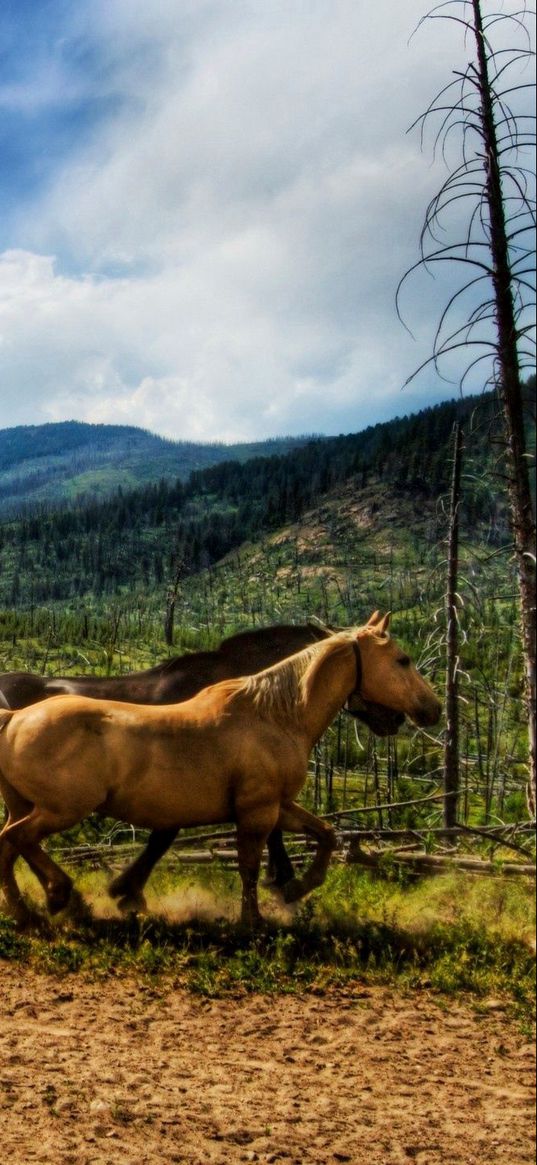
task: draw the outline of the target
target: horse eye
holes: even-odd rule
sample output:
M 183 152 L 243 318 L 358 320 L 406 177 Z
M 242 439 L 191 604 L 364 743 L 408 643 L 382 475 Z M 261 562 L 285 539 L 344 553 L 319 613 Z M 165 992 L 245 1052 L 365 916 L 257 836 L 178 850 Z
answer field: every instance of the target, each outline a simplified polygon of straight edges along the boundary
M 409 656 L 405 655 L 403 655 L 397 660 L 398 664 L 402 667 L 406 667 L 410 666 L 411 661 Z

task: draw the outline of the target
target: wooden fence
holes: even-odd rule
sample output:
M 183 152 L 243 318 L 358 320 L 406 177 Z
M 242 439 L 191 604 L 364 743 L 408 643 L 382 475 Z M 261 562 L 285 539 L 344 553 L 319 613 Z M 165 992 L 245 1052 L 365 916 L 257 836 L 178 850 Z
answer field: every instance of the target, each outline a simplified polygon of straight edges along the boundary
M 334 861 L 379 870 L 400 866 L 417 874 L 429 875 L 452 869 L 459 869 L 475 874 L 536 877 L 535 852 L 532 846 L 534 830 L 530 824 L 502 825 L 480 828 L 461 825 L 450 828 L 359 828 L 359 815 L 372 810 L 352 809 L 325 815 L 324 820 L 330 820 L 336 830 L 337 844 Z M 93 844 L 82 844 L 54 849 L 58 859 L 72 866 L 87 865 L 115 870 L 134 857 L 146 841 L 148 832 L 128 827 L 116 826 L 107 837 Z M 178 837 L 162 861 L 168 866 L 220 864 L 237 869 L 236 833 L 233 828 L 217 830 L 200 829 Z M 310 859 L 316 845 L 304 835 L 286 835 L 286 847 L 293 862 L 300 867 Z M 438 794 L 422 799 L 430 801 L 443 795 Z M 399 802 L 398 807 L 414 802 Z M 122 840 L 127 832 L 130 841 Z M 482 851 L 476 854 L 477 843 Z

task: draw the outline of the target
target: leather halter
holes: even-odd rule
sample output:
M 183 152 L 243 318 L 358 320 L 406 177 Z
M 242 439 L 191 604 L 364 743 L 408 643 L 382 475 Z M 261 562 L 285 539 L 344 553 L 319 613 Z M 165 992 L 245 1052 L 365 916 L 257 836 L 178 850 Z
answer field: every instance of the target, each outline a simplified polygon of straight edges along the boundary
M 356 668 L 356 681 L 355 686 L 345 701 L 344 710 L 349 712 L 348 703 L 349 699 L 353 697 L 354 706 L 353 713 L 357 711 L 366 711 L 366 705 L 360 694 L 360 690 L 363 676 L 363 672 L 360 648 L 357 640 L 353 640 L 352 644 L 355 656 Z M 357 700 L 360 700 L 361 708 L 358 705 Z

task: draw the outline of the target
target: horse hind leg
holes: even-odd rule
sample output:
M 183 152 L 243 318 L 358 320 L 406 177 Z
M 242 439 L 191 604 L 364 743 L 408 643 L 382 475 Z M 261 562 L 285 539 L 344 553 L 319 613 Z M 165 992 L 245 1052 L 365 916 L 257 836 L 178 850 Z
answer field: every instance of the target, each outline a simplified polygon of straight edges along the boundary
M 15 864 L 19 855 L 5 838 L 0 838 L 0 883 L 8 912 L 15 921 L 18 928 L 23 929 L 36 925 L 39 920 L 39 915 L 34 911 L 30 909 L 18 885 L 14 871 Z
M 50 914 L 56 914 L 68 905 L 73 885 L 71 877 L 40 848 L 39 842 L 54 832 L 58 832 L 64 827 L 51 812 L 34 807 L 27 815 L 7 824 L 0 835 L 0 846 L 4 847 L 8 845 L 19 855 L 25 859 L 42 884 L 47 900 L 47 908 Z M 7 880 L 8 892 L 10 887 L 10 877 L 14 880 L 9 857 L 4 857 L 4 873 Z M 6 890 L 6 881 L 2 885 Z
M 18 927 L 22 929 L 41 924 L 41 916 L 29 907 L 20 889 L 15 876 L 14 868 L 19 855 L 4 835 L 4 829 L 0 833 L 0 885 L 9 914 L 13 917 Z M 0 773 L 0 788 L 5 801 L 7 810 L 4 824 L 4 828 L 11 823 L 27 815 L 33 806 L 20 796 L 5 780 Z

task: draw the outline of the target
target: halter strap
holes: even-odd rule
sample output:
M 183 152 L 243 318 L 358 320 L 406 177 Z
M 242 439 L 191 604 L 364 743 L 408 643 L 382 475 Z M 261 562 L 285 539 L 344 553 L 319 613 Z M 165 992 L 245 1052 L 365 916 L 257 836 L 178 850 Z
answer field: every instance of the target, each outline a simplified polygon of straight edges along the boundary
M 356 666 L 356 682 L 354 692 L 359 696 L 362 682 L 362 677 L 363 673 L 360 647 L 357 640 L 353 640 L 353 648 L 355 656 Z
M 362 682 L 363 672 L 361 654 L 360 648 L 357 640 L 353 640 L 352 644 L 355 656 L 356 668 L 356 683 L 354 688 L 347 699 L 344 706 L 344 710 L 348 712 L 348 700 L 353 696 L 354 711 L 358 710 L 365 711 L 366 705 L 360 694 L 360 690 Z M 360 710 L 358 707 L 358 700 L 360 700 L 362 707 Z

